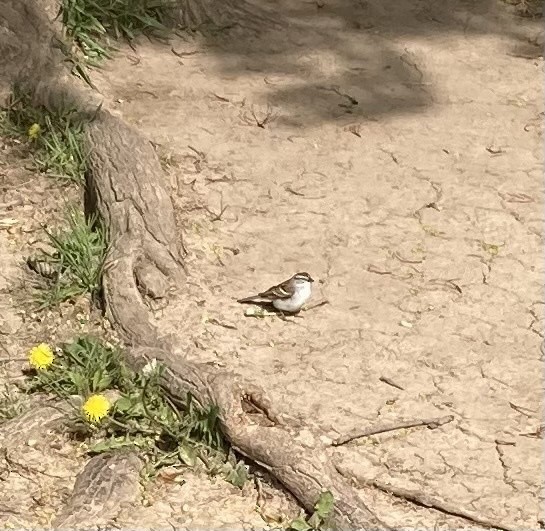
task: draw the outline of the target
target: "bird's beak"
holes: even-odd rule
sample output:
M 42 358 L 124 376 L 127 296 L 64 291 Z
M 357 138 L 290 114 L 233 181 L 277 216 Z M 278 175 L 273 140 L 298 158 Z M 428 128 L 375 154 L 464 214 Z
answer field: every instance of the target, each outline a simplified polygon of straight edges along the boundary
M 309 280 L 311 283 L 315 281 L 314 280 L 313 278 L 309 276 Z

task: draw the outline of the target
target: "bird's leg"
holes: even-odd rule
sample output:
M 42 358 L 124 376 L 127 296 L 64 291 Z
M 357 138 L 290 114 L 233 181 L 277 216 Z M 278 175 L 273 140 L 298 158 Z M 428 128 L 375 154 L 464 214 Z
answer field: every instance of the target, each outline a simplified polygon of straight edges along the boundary
M 299 312 L 293 313 L 289 313 L 291 314 L 287 315 L 283 312 L 281 310 L 277 310 L 277 314 L 280 319 L 285 322 L 296 324 L 294 319 L 297 317 L 300 318 L 304 317 L 301 315 L 299 315 Z M 293 318 L 293 319 L 290 319 L 290 317 Z

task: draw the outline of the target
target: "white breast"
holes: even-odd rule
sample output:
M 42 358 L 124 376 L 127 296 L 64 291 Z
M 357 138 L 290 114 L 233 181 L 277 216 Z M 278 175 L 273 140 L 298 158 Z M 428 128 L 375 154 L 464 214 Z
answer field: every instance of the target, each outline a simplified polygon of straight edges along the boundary
M 295 293 L 289 299 L 277 300 L 273 301 L 273 306 L 278 310 L 291 313 L 296 312 L 310 299 L 312 290 L 310 281 L 296 286 Z

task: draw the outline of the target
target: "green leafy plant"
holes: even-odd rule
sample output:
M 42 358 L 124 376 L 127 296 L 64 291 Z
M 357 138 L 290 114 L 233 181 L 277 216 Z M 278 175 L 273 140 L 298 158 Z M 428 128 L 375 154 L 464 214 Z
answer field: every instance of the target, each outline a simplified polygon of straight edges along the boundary
M 228 455 L 226 445 L 220 433 L 217 407 L 200 408 L 189 394 L 184 403 L 175 406 L 168 397 L 161 386 L 162 366 L 155 364 L 145 370 L 134 372 L 127 367 L 120 352 L 92 338 L 82 337 L 72 343 L 63 346 L 61 351 L 45 369 L 34 371 L 27 387 L 29 392 L 43 391 L 55 394 L 73 404 L 75 395 L 80 397 L 79 403 L 99 393 L 106 395 L 114 393 L 117 398 L 111 402 L 111 408 L 97 421 L 90 421 L 85 414 L 85 405 L 81 408 L 74 406 L 74 414 L 69 424 L 72 433 L 88 441 L 90 453 L 95 454 L 126 447 L 138 448 L 146 454 L 149 474 L 164 466 L 181 465 L 194 466 L 200 462 L 214 473 L 222 473 L 231 483 L 241 486 L 246 478 L 246 468 Z
M 92 296 L 96 296 L 101 288 L 101 279 L 107 248 L 107 236 L 106 231 L 96 216 L 88 218 L 79 210 L 75 208 L 69 208 L 66 216 L 67 228 L 51 231 L 45 230 L 54 251 L 31 260 L 28 264 L 45 263 L 49 269 L 49 279 L 44 279 L 39 288 L 36 298 L 40 309 L 56 305 L 64 301 L 74 299 L 88 292 Z
M 76 112 L 72 110 L 61 113 L 52 112 L 43 107 L 37 107 L 33 106 L 29 95 L 15 88 L 5 107 L 0 111 L 0 132 L 6 136 L 16 137 L 24 140 L 32 153 L 33 159 L 38 169 L 59 179 L 79 183 L 84 183 L 84 176 L 87 165 L 83 145 L 83 123 Z
M 332 519 L 334 507 L 334 498 L 331 492 L 325 491 L 320 494 L 319 498 L 314 507 L 314 512 L 308 519 L 302 516 L 292 521 L 288 528 L 290 531 L 301 531 L 322 530 L 322 531 L 334 529 L 332 525 Z
M 227 461 L 222 466 L 221 471 L 223 474 L 226 481 L 239 488 L 242 489 L 246 482 L 250 476 L 247 465 L 241 460 L 237 460 L 233 453 L 231 452 Z
M 74 395 L 86 396 L 92 393 L 99 393 L 109 389 L 123 389 L 131 385 L 132 374 L 123 363 L 119 351 L 113 348 L 107 347 L 97 340 L 90 337 L 82 337 L 62 347 L 62 355 L 57 355 L 54 362 L 48 370 L 36 371 L 27 388 L 29 392 L 42 391 L 52 392 L 64 399 Z

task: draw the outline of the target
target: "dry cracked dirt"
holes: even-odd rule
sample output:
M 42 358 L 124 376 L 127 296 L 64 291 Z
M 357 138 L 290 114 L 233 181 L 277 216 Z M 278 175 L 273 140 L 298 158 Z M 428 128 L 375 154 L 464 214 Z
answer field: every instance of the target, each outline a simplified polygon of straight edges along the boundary
M 156 325 L 166 333 L 176 332 L 180 354 L 226 368 L 263 387 L 279 411 L 309 427 L 309 435 L 332 441 L 358 430 L 379 431 L 403 422 L 448 418 L 441 426 L 400 428 L 358 438 L 329 450 L 338 469 L 357 486 L 361 498 L 389 525 L 410 528 L 463 528 L 493 521 L 504 529 L 535 529 L 542 525 L 543 299 L 542 22 L 518 17 L 502 2 L 435 1 L 355 2 L 336 0 L 313 2 L 273 2 L 285 22 L 282 31 L 267 32 L 261 37 L 184 37 L 166 44 L 141 40 L 133 49 L 125 47 L 93 77 L 105 104 L 152 139 L 161 158 L 187 255 L 188 288 L 154 311 Z M 5 355 L 19 359 L 45 323 L 17 310 L 17 287 L 24 276 L 21 260 L 40 221 L 37 210 L 54 219 L 53 184 L 25 170 L 6 144 L 0 169 L 1 333 Z M 161 484 L 114 516 L 117 527 L 224 527 L 263 528 L 271 523 L 255 512 L 256 490 L 248 485 L 243 492 L 222 482 L 187 472 L 185 485 Z M 0 520 L 5 528 L 50 524 L 85 461 L 78 447 L 57 433 L 45 448 L 32 439 L 17 450 L 30 468 L 11 466 L 9 477 L 0 475 Z M 299 271 L 309 271 L 316 280 L 313 304 L 299 319 L 247 318 L 236 299 L 266 288 Z M 279 490 L 270 491 L 277 515 L 296 515 L 296 507 Z M 17 379 L 17 363 L 2 363 L 3 379 Z M 22 220 L 16 227 L 1 224 L 7 217 Z M 97 315 L 94 327 L 107 327 Z

